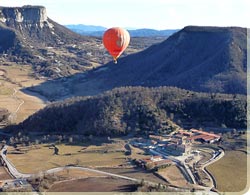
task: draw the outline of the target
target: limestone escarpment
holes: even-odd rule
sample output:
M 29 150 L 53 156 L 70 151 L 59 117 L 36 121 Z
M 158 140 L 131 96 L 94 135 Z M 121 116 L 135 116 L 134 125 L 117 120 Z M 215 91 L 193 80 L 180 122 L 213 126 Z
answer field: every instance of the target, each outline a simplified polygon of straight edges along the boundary
M 0 7 L 0 21 L 6 23 L 8 26 L 8 24 L 17 23 L 42 23 L 47 21 L 47 19 L 46 8 L 42 6 L 25 6 L 21 7 Z

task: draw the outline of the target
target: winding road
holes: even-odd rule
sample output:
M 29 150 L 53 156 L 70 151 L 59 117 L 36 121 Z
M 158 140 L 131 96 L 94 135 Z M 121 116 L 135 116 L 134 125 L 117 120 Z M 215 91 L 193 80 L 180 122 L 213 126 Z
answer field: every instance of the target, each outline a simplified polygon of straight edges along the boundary
M 206 170 L 206 167 L 211 164 L 217 161 L 223 157 L 225 153 L 224 152 L 223 150 L 220 150 L 218 154 L 214 155 L 213 156 L 213 157 L 204 163 L 203 164 L 201 168 L 203 172 L 207 175 L 210 180 L 211 182 L 212 180 L 212 185 L 208 187 L 206 187 L 199 185 L 202 188 L 206 191 L 210 193 L 211 193 L 212 188 L 216 188 L 216 181 L 215 179 L 210 172 Z M 175 158 L 165 154 L 165 153 L 157 151 L 150 149 L 150 152 L 154 154 L 164 156 L 162 157 L 167 158 L 171 160 L 177 164 L 181 169 L 190 183 L 197 184 L 194 176 L 192 172 L 189 168 L 184 162 L 182 164 L 181 161 Z M 215 194 L 217 194 L 218 193 L 212 192 Z
M 124 176 L 119 175 L 106 172 L 93 169 L 82 167 L 70 166 L 66 166 L 64 167 L 59 167 L 48 170 L 43 172 L 44 173 L 50 174 L 62 171 L 66 169 L 75 169 L 87 171 L 98 173 L 106 175 L 120 178 L 132 181 L 139 182 L 140 182 L 140 180 Z M 29 178 L 34 176 L 37 174 L 24 174 L 19 172 L 11 162 L 7 159 L 6 155 L 8 147 L 6 144 L 1 151 L 0 155 L 3 160 L 5 163 L 8 169 L 12 176 L 18 179 L 21 178 Z
M 218 187 L 216 185 L 216 181 L 212 174 L 206 169 L 206 167 L 222 158 L 225 154 L 226 153 L 222 150 L 219 151 L 221 152 L 217 155 L 215 155 L 210 159 L 204 163 L 203 164 L 201 168 L 203 172 L 205 172 L 209 178 L 213 183 L 213 184 L 211 187 L 210 185 L 211 190 L 214 186 L 214 188 Z
M 137 179 L 121 175 L 110 173 L 94 169 L 82 167 L 72 166 L 66 166 L 64 167 L 59 167 L 48 170 L 43 172 L 43 173 L 47 174 L 51 174 L 59 172 L 64 170 L 71 169 L 75 169 L 92 172 L 101 174 L 113 177 L 115 177 L 119 178 L 136 182 L 141 182 L 141 179 Z M 8 147 L 6 144 L 2 149 L 0 155 L 1 159 L 3 160 L 6 165 L 7 168 L 12 176 L 17 179 L 23 179 L 33 177 L 38 175 L 36 174 L 24 174 L 19 172 L 11 162 L 7 159 L 6 155 Z M 156 185 L 156 183 L 147 181 L 144 181 L 149 184 Z
M 43 171 L 43 174 L 51 174 L 59 172 L 65 170 L 70 169 L 74 169 L 92 172 L 101 174 L 109 176 L 127 180 L 139 183 L 141 182 L 141 179 L 138 179 L 125 176 L 111 173 L 98 170 L 90 168 L 81 167 L 77 166 L 65 166 L 63 167 L 59 167 L 47 170 L 48 171 Z M 8 147 L 8 145 L 5 145 L 2 149 L 0 153 L 0 157 L 4 162 L 5 163 L 8 170 L 13 177 L 17 179 L 26 179 L 32 177 L 37 176 L 37 174 L 24 174 L 19 172 L 11 162 L 7 159 L 6 155 Z M 178 188 L 176 187 L 168 186 L 168 188 L 173 190 L 176 191 L 185 191 L 185 189 Z M 153 182 L 145 180 L 143 181 L 149 185 L 155 186 L 159 184 L 154 182 Z

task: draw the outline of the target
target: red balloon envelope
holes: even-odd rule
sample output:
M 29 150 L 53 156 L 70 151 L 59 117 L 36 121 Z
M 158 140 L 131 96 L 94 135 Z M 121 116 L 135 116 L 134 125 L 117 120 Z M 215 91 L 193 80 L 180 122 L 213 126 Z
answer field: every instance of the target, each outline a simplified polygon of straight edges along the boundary
M 105 47 L 109 52 L 111 56 L 113 56 L 115 64 L 117 62 L 117 58 L 122 54 L 129 44 L 130 40 L 130 36 L 127 30 L 124 29 L 119 27 L 115 27 L 107 30 L 105 32 L 103 36 L 103 43 Z

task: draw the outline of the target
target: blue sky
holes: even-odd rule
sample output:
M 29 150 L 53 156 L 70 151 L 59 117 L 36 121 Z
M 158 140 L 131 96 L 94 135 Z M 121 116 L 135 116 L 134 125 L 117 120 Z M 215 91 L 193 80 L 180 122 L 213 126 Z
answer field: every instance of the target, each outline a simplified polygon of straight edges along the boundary
M 222 26 L 238 26 L 250 28 L 250 0 L 0 0 L 0 6 L 7 6 L 38 5 L 44 5 L 47 9 L 48 16 L 52 19 L 61 24 L 78 24 L 99 25 L 107 27 L 117 26 L 126 27 L 144 28 L 165 29 L 178 29 L 188 25 Z

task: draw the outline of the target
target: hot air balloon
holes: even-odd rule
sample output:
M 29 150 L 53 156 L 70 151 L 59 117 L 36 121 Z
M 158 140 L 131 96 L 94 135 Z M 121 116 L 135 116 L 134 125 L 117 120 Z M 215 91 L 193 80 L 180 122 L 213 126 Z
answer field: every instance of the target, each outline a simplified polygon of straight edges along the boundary
M 105 47 L 113 58 L 114 59 L 114 63 L 117 63 L 117 58 L 122 54 L 129 44 L 130 40 L 130 36 L 127 30 L 124 29 L 119 27 L 114 27 L 105 31 L 104 35 L 103 36 L 103 43 Z

